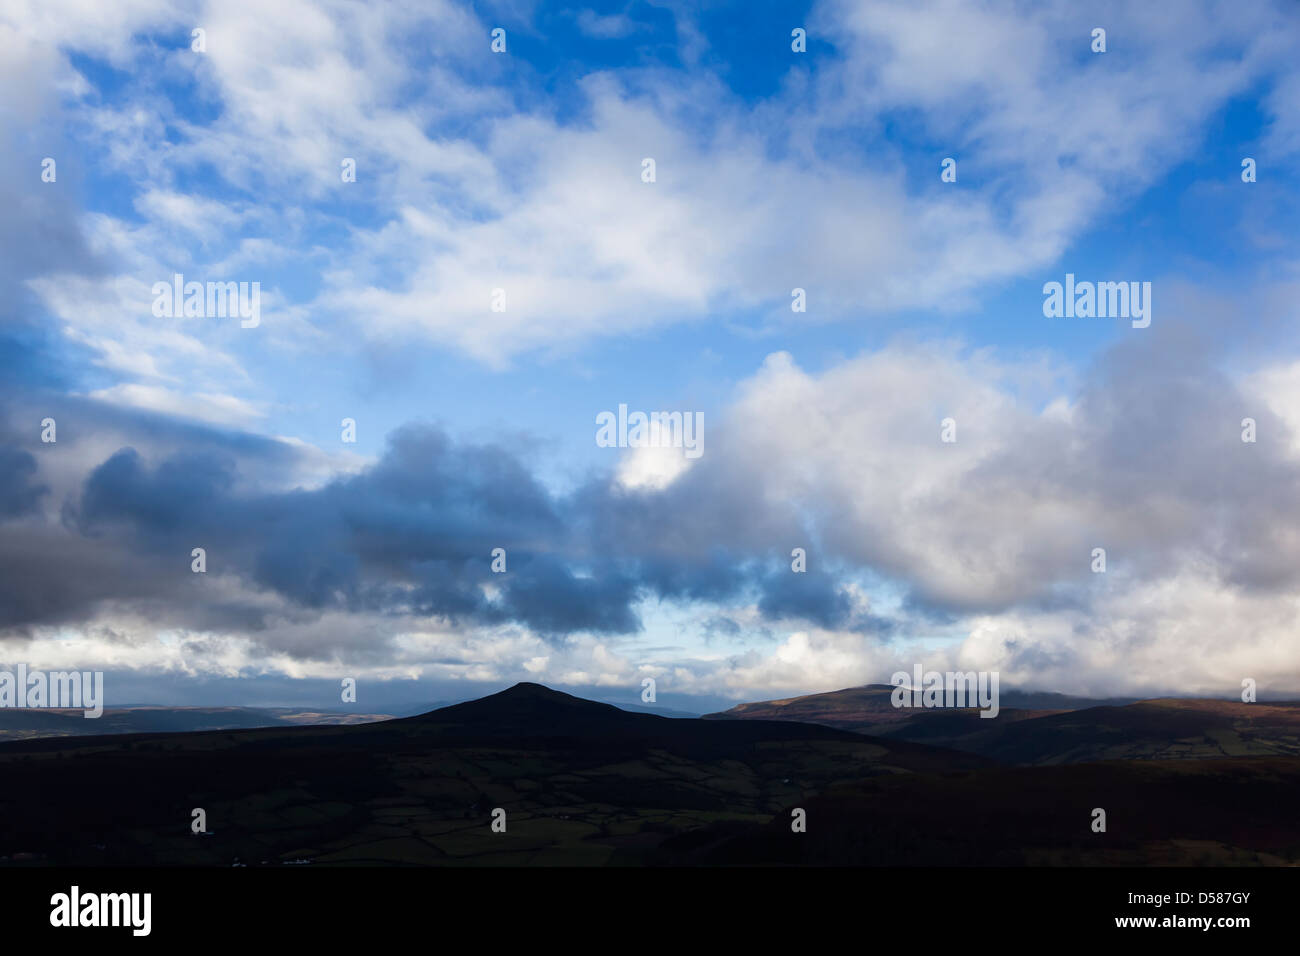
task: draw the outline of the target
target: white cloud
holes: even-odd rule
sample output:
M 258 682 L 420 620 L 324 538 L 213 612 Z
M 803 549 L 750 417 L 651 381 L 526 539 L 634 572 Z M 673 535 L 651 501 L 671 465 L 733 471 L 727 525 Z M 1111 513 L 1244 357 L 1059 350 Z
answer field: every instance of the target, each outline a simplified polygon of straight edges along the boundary
M 788 323 L 790 289 L 808 289 L 808 321 L 863 317 L 910 307 L 963 311 L 983 288 L 1052 264 L 1081 232 L 1194 149 L 1208 119 L 1232 97 L 1284 65 L 1266 6 L 1228 17 L 1190 16 L 1171 29 L 1165 16 L 1118 6 L 1107 15 L 1113 53 L 1088 54 L 1089 20 L 1063 2 L 1030 11 L 952 3 L 820 4 L 809 22 L 839 53 L 771 100 L 749 107 L 708 78 L 689 73 L 593 74 L 583 80 L 581 120 L 560 122 L 547 109 L 519 113 L 490 81 L 485 25 L 458 4 L 387 6 L 380 11 L 296 0 L 287 4 L 224 4 L 204 10 L 209 53 L 172 52 L 223 110 L 211 124 L 171 116 L 184 135 L 179 143 L 134 134 L 118 162 L 152 178 L 137 205 L 156 224 L 217 231 L 240 220 L 240 210 L 156 184 L 173 167 L 210 163 L 232 184 L 265 193 L 284 206 L 338 201 L 340 158 L 357 158 L 359 182 L 346 187 L 372 200 L 382 225 L 353 229 L 351 245 L 333 250 L 313 311 L 355 321 L 384 341 L 425 338 L 498 366 L 525 352 L 752 310 Z M 917 137 L 948 145 L 904 155 L 875 134 L 901 113 L 914 117 Z M 85 104 L 115 148 L 135 119 Z M 940 185 L 938 159 L 945 151 L 959 157 L 959 184 Z M 127 56 L 129 36 L 119 24 L 95 45 Z M 441 134 L 441 122 L 476 116 L 475 135 Z M 428 39 L 432 64 L 396 39 L 411 34 Z M 861 142 L 860 154 L 817 147 L 829 137 Z M 161 14 L 144 3 L 126 21 L 138 27 Z M 657 160 L 657 183 L 639 181 L 644 157 Z M 506 312 L 488 308 L 495 287 L 507 291 Z M 83 30 L 69 29 L 59 42 L 88 43 Z M 412 99 L 410 83 L 419 77 L 429 95 Z M 612 31 L 614 18 L 585 21 Z
M 186 393 L 161 387 L 135 384 L 121 384 L 112 387 L 91 392 L 89 397 L 113 404 L 142 409 L 220 425 L 247 426 L 266 416 L 264 412 L 251 404 L 229 395 L 204 393 Z
M 590 37 L 601 39 L 617 39 L 626 37 L 636 31 L 637 23 L 624 14 L 600 15 L 589 9 L 584 9 L 577 15 L 575 22 L 582 33 Z

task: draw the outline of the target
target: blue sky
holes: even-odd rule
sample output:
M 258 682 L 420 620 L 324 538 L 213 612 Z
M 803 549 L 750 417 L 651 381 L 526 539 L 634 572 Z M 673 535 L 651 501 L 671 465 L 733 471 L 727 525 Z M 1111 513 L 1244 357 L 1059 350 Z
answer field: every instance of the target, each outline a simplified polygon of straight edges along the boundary
M 1289 3 L 1200 3 L 1185 17 L 1123 4 L 773 3 L 482 4 L 115 4 L 68 2 L 11 5 L 0 18 L 5 238 L 4 294 L 6 561 L 15 570 L 0 634 L 0 658 L 119 672 L 135 703 L 177 680 L 266 682 L 297 703 L 305 684 L 361 675 L 382 701 L 465 698 L 521 678 L 625 697 L 650 675 L 682 706 L 878 682 L 918 661 L 1002 670 L 1004 683 L 1079 693 L 1232 692 L 1246 676 L 1279 693 L 1297 693 L 1293 561 L 1300 384 L 1295 319 L 1300 18 Z M 703 414 L 704 455 L 597 445 L 595 417 L 618 407 Z M 1152 319 L 1043 317 L 1043 284 L 1077 279 L 1152 283 Z M 259 283 L 261 320 L 153 315 L 151 287 L 178 272 L 190 280 Z M 499 539 L 520 562 L 499 579 L 472 557 Z M 189 544 L 208 536 L 213 569 L 189 581 Z M 1095 545 L 1112 555 L 1104 578 L 1087 567 Z M 789 569 L 792 547 L 810 550 L 805 578 Z M 1258 442 L 1239 440 L 1243 417 L 1261 422 Z M 58 443 L 39 440 L 45 416 L 58 420 Z M 958 423 L 955 444 L 938 438 L 944 417 Z M 793 288 L 806 289 L 807 312 L 790 311 Z M 957 159 L 957 181 L 940 180 L 943 158 Z M 1257 182 L 1242 182 L 1242 158 L 1257 161 Z M 356 420 L 356 443 L 340 441 L 343 418 Z

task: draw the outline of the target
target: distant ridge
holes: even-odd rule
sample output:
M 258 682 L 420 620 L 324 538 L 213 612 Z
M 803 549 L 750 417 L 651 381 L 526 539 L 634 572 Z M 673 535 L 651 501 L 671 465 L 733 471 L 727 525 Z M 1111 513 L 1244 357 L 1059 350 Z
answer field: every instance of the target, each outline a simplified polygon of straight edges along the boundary
M 391 720 L 393 715 L 322 711 L 283 707 L 201 706 L 178 706 L 142 705 L 104 709 L 100 717 L 87 720 L 82 710 L 53 708 L 0 708 L 0 742 L 15 740 L 57 737 L 73 737 L 149 733 L 166 733 L 302 726 L 347 725 Z
M 791 715 L 799 713 L 816 713 L 826 717 L 837 716 L 847 720 L 854 711 L 894 711 L 890 696 L 896 688 L 890 684 L 867 684 L 834 691 L 739 704 L 725 711 L 704 715 L 709 719 L 751 718 L 761 714 L 771 719 L 795 719 Z M 998 697 L 1002 708 L 1047 711 L 1068 711 L 1100 706 L 1121 706 L 1137 702 L 1142 698 L 1087 698 L 1051 692 L 1020 691 L 1013 689 L 1001 689 Z
M 971 708 L 895 708 L 891 702 L 892 686 L 875 684 L 832 692 L 744 704 L 705 717 L 712 720 L 764 720 L 795 721 L 847 730 L 880 738 L 928 744 L 988 756 L 1000 762 L 1023 764 L 1077 763 L 1110 759 L 1153 760 L 1251 756 L 1300 756 L 1300 704 L 1289 702 L 1243 704 L 1239 701 L 1187 698 L 1096 700 L 1049 693 L 1002 692 L 999 696 L 1001 708 L 996 718 L 987 719 Z

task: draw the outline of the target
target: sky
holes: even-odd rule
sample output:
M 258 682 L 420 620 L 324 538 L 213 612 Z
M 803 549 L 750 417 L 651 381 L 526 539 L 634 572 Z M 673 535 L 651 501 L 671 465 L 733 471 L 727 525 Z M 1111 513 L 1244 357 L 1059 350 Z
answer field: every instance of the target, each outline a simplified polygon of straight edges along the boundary
M 106 672 L 107 703 L 338 705 L 340 681 L 354 677 L 366 712 L 475 697 L 526 679 L 611 700 L 638 701 L 649 677 L 663 706 L 691 711 L 888 680 L 912 668 L 998 671 L 1003 686 L 1099 696 L 1182 694 L 1235 697 L 1248 678 L 1266 699 L 1300 695 L 1300 184 L 1300 10 L 1291 2 L 1084 3 L 848 2 L 408 3 L 11 0 L 0 11 L 0 667 Z M 1049 283 L 1121 283 L 1144 294 L 1147 316 L 1047 314 Z M 660 429 L 611 447 L 597 424 L 621 408 L 700 422 L 694 451 Z M 200 284 L 245 283 L 247 315 L 159 306 L 175 275 Z

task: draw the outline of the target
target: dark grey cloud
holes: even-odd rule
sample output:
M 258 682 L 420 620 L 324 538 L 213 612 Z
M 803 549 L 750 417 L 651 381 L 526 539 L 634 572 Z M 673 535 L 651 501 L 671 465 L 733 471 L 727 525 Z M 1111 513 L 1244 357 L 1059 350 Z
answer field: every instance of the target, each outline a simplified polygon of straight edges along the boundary
M 173 421 L 161 430 L 150 428 L 149 444 L 166 449 L 160 456 L 125 446 L 91 469 L 77 495 L 64 503 L 62 528 L 33 524 L 0 545 L 0 564 L 25 567 L 42 585 L 4 595 L 0 625 L 13 630 L 37 624 L 81 620 L 109 601 L 148 612 L 159 625 L 265 630 L 288 608 L 302 614 L 341 611 L 424 617 L 475 624 L 520 623 L 549 638 L 581 631 L 620 635 L 641 629 L 635 606 L 646 595 L 685 601 L 759 601 L 769 617 L 799 616 L 827 625 L 853 626 L 844 593 L 822 575 L 793 575 L 777 552 L 755 555 L 720 538 L 712 544 L 701 535 L 724 532 L 725 514 L 701 520 L 698 500 L 687 517 L 698 526 L 683 535 L 680 515 L 692 491 L 629 495 L 608 480 L 594 480 L 568 496 L 553 496 L 511 452 L 498 446 L 457 444 L 437 427 L 416 423 L 396 430 L 375 466 L 313 489 L 260 491 L 248 475 L 263 474 L 286 453 L 284 444 L 203 426 L 183 426 Z M 205 548 L 208 575 L 234 574 L 257 592 L 273 594 L 283 603 L 270 605 L 229 595 L 190 570 L 191 549 Z M 122 430 L 165 424 L 164 416 L 97 408 L 98 426 Z M 491 572 L 494 548 L 506 549 L 507 574 Z M 30 453 L 15 450 L 14 460 L 34 472 Z
M 720 605 L 711 633 L 727 635 L 726 608 L 753 605 L 766 620 L 796 620 L 888 639 L 901 623 L 864 610 L 852 586 L 866 578 L 897 584 L 904 618 L 944 624 L 967 612 L 1087 607 L 1099 579 L 1085 572 L 1089 549 L 1103 544 L 1114 567 L 1154 581 L 1193 560 L 1210 563 L 1234 586 L 1274 590 L 1295 586 L 1300 560 L 1292 516 L 1300 513 L 1300 470 L 1285 448 L 1286 425 L 1217 370 L 1208 340 L 1173 328 L 1126 342 L 1100 357 L 1079 387 L 1069 423 L 1025 415 L 1023 439 L 996 442 L 955 485 L 938 487 L 932 512 L 943 520 L 872 534 L 836 496 L 785 498 L 774 490 L 770 471 L 753 466 L 726 425 L 711 436 L 711 453 L 661 490 L 628 490 L 605 474 L 566 494 L 554 495 L 506 445 L 456 443 L 440 428 L 416 422 L 396 430 L 374 466 L 312 488 L 267 490 L 266 477 L 295 466 L 300 449 L 260 437 L 69 398 L 56 455 L 94 431 L 141 435 L 143 452 L 128 444 L 94 465 L 63 507 L 62 527 L 28 520 L 44 496 L 37 453 L 15 442 L 5 446 L 0 509 L 14 517 L 0 541 L 0 625 L 14 632 L 35 624 L 85 620 L 108 601 L 147 613 L 159 625 L 264 632 L 291 618 L 294 625 L 331 612 L 425 618 L 470 625 L 520 624 L 555 640 L 574 633 L 629 634 L 642 627 L 635 608 L 645 598 Z M 916 565 L 917 556 L 955 548 L 989 584 L 957 595 Z M 1249 414 L 1269 441 L 1243 446 L 1238 422 Z M 190 551 L 206 549 L 209 576 L 190 574 Z M 1016 527 L 1017 500 L 1033 500 L 1041 510 Z M 790 550 L 808 548 L 808 572 L 791 572 Z M 495 547 L 507 551 L 507 574 L 490 571 Z M 326 653 L 293 640 L 292 654 Z M 1003 558 L 996 546 L 1009 540 L 1019 549 Z M 216 586 L 230 577 L 242 588 Z
M 0 446 L 0 520 L 35 513 L 40 499 L 48 489 L 34 481 L 37 470 L 36 461 L 30 453 L 17 448 Z

